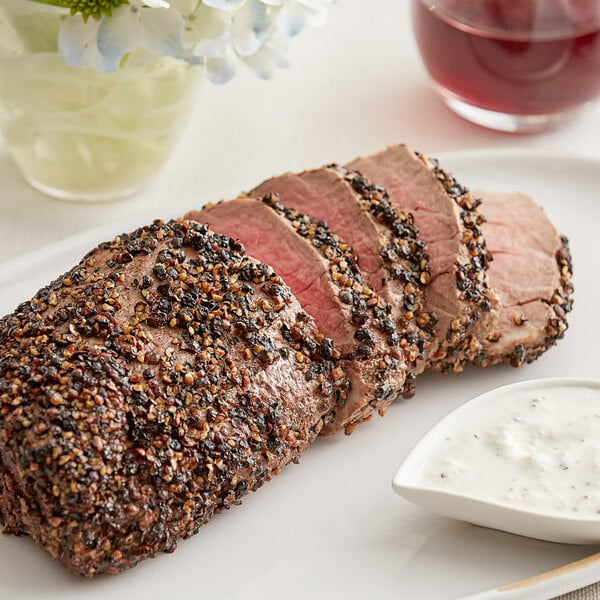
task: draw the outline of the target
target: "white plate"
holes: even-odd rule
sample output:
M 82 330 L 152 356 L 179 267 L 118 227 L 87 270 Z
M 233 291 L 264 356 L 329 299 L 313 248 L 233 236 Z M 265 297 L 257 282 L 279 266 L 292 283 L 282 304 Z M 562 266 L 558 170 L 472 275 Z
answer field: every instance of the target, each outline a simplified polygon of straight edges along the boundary
M 352 436 L 320 439 L 304 455 L 299 465 L 291 465 L 257 492 L 244 498 L 243 505 L 215 518 L 194 537 L 181 543 L 175 554 L 161 556 L 115 577 L 102 577 L 90 582 L 68 574 L 26 538 L 0 537 L 0 598 L 148 600 L 163 598 L 190 598 L 252 600 L 307 600 L 454 599 L 526 578 L 594 553 L 598 549 L 536 541 L 435 516 L 397 497 L 389 485 L 397 466 L 427 430 L 466 400 L 498 386 L 526 379 L 553 376 L 596 377 L 599 359 L 600 253 L 600 163 L 586 159 L 549 154 L 486 151 L 444 155 L 442 164 L 470 187 L 522 191 L 533 194 L 564 233 L 570 235 L 575 269 L 576 303 L 565 339 L 532 365 L 517 369 L 502 366 L 486 370 L 473 368 L 457 376 L 424 375 L 419 381 L 417 395 L 410 401 L 393 404 L 386 416 L 359 427 Z M 146 220 L 141 215 L 136 223 L 122 223 L 72 238 L 0 267 L 0 313 L 7 312 L 63 270 L 76 263 L 91 245 Z M 600 579 L 599 561 L 591 561 L 560 576 L 543 579 L 544 586 L 513 587 L 509 598 L 550 597 Z

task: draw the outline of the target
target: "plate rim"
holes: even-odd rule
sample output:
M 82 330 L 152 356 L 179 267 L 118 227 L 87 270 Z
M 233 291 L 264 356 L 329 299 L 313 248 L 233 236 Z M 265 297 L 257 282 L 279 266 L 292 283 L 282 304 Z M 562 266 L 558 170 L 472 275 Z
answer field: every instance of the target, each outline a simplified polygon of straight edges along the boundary
M 115 219 L 101 225 L 86 229 L 24 253 L 0 263 L 0 280 L 5 276 L 5 271 L 9 272 L 37 259 L 38 255 L 50 253 L 54 255 L 72 245 L 91 237 L 95 238 L 101 235 L 119 235 L 114 233 L 119 229 L 125 230 L 140 226 L 139 223 L 153 220 L 157 218 L 183 218 L 172 215 L 174 209 L 167 209 L 162 217 L 156 217 L 157 209 L 148 209 L 138 213 L 134 216 L 129 216 L 123 219 Z M 550 148 L 514 147 L 509 146 L 500 148 L 487 147 L 475 148 L 427 154 L 434 158 L 442 160 L 466 159 L 471 158 L 477 159 L 483 156 L 487 159 L 496 156 L 500 158 L 518 158 L 522 156 L 537 159 L 549 158 L 562 161 L 581 160 L 600 168 L 600 157 L 596 157 L 563 150 Z M 212 200 L 201 200 L 196 206 L 202 206 Z M 186 206 L 190 200 L 185 200 L 180 207 Z M 193 209 L 188 206 L 184 211 Z M 235 193 L 226 196 L 234 197 Z
M 0 280 L 4 275 L 4 270 L 10 271 L 15 268 L 36 258 L 39 253 L 50 253 L 55 254 L 61 251 L 66 247 L 90 237 L 96 238 L 105 233 L 109 235 L 121 228 L 125 230 L 135 227 L 140 227 L 137 223 L 151 221 L 157 218 L 182 218 L 173 215 L 174 210 L 187 205 L 192 200 L 187 200 L 174 209 L 167 209 L 162 217 L 156 217 L 157 209 L 148 209 L 126 218 L 112 220 L 104 224 L 83 230 L 9 259 L 0 263 Z M 517 147 L 508 146 L 500 148 L 487 147 L 464 149 L 454 151 L 426 153 L 431 157 L 442 160 L 464 159 L 471 158 L 477 159 L 483 156 L 487 159 L 496 156 L 500 158 L 519 158 L 519 156 L 556 159 L 563 161 L 582 160 L 596 166 L 600 169 L 600 158 L 584 154 L 558 149 L 549 148 Z M 200 199 L 197 206 L 202 206 L 212 200 Z M 236 194 L 225 195 L 233 198 Z M 192 210 L 189 206 L 185 210 Z

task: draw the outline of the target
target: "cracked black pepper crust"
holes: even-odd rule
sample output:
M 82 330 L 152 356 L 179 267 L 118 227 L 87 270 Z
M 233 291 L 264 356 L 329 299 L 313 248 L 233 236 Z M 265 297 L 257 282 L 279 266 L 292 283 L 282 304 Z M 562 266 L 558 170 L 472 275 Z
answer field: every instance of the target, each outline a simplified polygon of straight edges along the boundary
M 288 221 L 297 234 L 306 239 L 323 257 L 328 267 L 332 287 L 335 291 L 342 312 L 347 313 L 354 331 L 354 339 L 351 347 L 343 348 L 338 344 L 334 350 L 335 356 L 341 360 L 340 366 L 346 370 L 354 371 L 352 380 L 360 379 L 363 385 L 360 404 L 348 412 L 348 407 L 340 407 L 340 414 L 324 427 L 323 433 L 332 434 L 342 429 L 349 435 L 360 422 L 370 419 L 375 410 L 382 415 L 385 410 L 404 388 L 407 368 L 406 359 L 407 350 L 402 342 L 406 335 L 397 329 L 397 325 L 391 314 L 391 307 L 364 283 L 362 276 L 356 265 L 357 259 L 350 246 L 331 231 L 326 224 L 296 210 L 284 207 L 279 201 L 277 194 L 268 194 L 262 198 L 262 202 L 277 213 L 280 217 Z M 415 345 L 410 351 L 417 352 L 419 348 Z
M 68 569 L 87 577 L 121 571 L 161 551 L 174 551 L 178 539 L 195 534 L 201 525 L 261 485 L 292 460 L 317 436 L 332 403 L 348 388 L 342 372 L 331 360 L 331 349 L 284 284 L 269 267 L 247 257 L 239 244 L 224 236 L 213 234 L 196 222 L 157 222 L 102 245 L 85 256 L 81 263 L 0 320 L 0 520 L 6 532 L 29 535 Z
M 496 295 L 489 287 L 486 270 L 492 257 L 486 246 L 486 242 L 481 227 L 486 218 L 478 211 L 481 201 L 440 166 L 438 161 L 421 153 L 414 152 L 424 165 L 431 170 L 448 195 L 458 207 L 462 229 L 462 243 L 466 249 L 465 257 L 457 256 L 456 275 L 456 286 L 459 298 L 468 308 L 465 315 L 452 321 L 445 337 L 428 365 L 431 369 L 443 372 L 454 371 L 461 372 L 467 362 L 476 361 L 481 354 L 484 337 L 488 333 L 499 305 Z
M 358 203 L 361 209 L 369 214 L 376 223 L 383 241 L 379 254 L 388 276 L 386 284 L 389 289 L 393 288 L 394 315 L 398 323 L 401 346 L 405 354 L 409 370 L 403 395 L 408 398 L 414 395 L 414 379 L 425 367 L 425 352 L 432 340 L 437 319 L 436 313 L 425 311 L 425 300 L 426 288 L 431 280 L 429 265 L 429 258 L 425 242 L 421 239 L 412 214 L 401 210 L 391 204 L 388 193 L 383 185 L 373 183 L 359 172 L 333 163 L 329 168 L 337 172 L 352 188 L 358 195 Z

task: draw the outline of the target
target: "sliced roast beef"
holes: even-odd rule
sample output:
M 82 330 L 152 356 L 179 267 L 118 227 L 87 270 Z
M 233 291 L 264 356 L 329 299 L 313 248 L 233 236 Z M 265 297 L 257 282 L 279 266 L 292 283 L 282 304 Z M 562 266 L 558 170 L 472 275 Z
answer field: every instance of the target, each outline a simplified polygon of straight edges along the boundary
M 81 263 L 0 321 L 0 521 L 6 532 L 29 535 L 69 570 L 87 576 L 118 572 L 162 551 L 173 551 L 178 539 L 193 535 L 203 523 L 259 486 L 293 459 L 318 435 L 337 390 L 347 387 L 342 374 L 327 356 L 329 348 L 284 282 L 267 266 L 247 257 L 239 243 L 192 222 L 158 222 L 104 244 L 87 255 Z
M 381 185 L 374 185 L 357 172 L 335 165 L 294 174 L 287 174 L 267 180 L 252 191 L 250 195 L 257 196 L 272 192 L 277 193 L 283 206 L 294 208 L 323 221 L 350 244 L 359 258 L 359 268 L 373 289 L 390 304 L 392 317 L 396 321 L 401 345 L 409 368 L 405 396 L 412 396 L 414 376 L 424 369 L 424 349 L 430 343 L 435 317 L 424 310 L 423 287 L 429 283 L 430 277 L 426 248 L 419 238 L 411 213 L 396 210 L 390 203 L 385 188 Z
M 476 194 L 484 200 L 482 206 L 486 216 L 483 232 L 494 258 L 488 270 L 489 281 L 502 304 L 497 325 L 484 343 L 481 354 L 474 360 L 483 366 L 500 362 L 508 362 L 514 366 L 519 366 L 525 362 L 531 362 L 563 336 L 567 326 L 566 316 L 572 305 L 571 262 L 567 239 L 559 234 L 542 209 L 529 196 L 519 193 L 497 193 L 484 191 Z
M 296 211 L 283 208 L 275 195 L 268 194 L 261 200 L 244 197 L 231 201 L 208 206 L 201 211 L 189 213 L 186 217 L 208 224 L 211 229 L 227 235 L 235 235 L 244 245 L 249 254 L 271 265 L 287 283 L 306 311 L 313 316 L 322 333 L 334 341 L 339 363 L 352 382 L 349 398 L 338 410 L 334 421 L 322 430 L 329 434 L 344 429 L 349 434 L 359 422 L 371 417 L 374 410 L 382 412 L 404 388 L 406 371 L 395 321 L 389 316 L 390 310 L 386 303 L 364 284 L 355 264 L 356 259 L 348 245 L 330 232 L 326 225 Z
M 477 209 L 480 202 L 434 160 L 414 152 L 404 145 L 397 145 L 369 157 L 356 159 L 349 165 L 374 181 L 381 183 L 386 187 L 391 202 L 402 210 L 411 212 L 420 235 L 427 245 L 431 275 L 431 283 L 428 288 L 426 309 L 436 314 L 438 319 L 435 328 L 435 342 L 429 350 L 429 368 L 444 371 L 451 370 L 460 371 L 465 363 L 479 355 L 486 334 L 492 329 L 497 318 L 498 301 L 488 284 L 486 271 L 490 258 L 481 229 L 483 219 Z

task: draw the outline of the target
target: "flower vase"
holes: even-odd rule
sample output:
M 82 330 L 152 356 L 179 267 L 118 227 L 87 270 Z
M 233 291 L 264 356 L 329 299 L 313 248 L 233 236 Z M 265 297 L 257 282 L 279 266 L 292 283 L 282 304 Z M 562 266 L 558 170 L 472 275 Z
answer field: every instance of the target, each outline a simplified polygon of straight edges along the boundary
M 130 195 L 142 189 L 167 161 L 192 111 L 203 75 L 203 69 L 176 58 L 150 56 L 140 52 L 125 56 L 116 72 L 102 73 L 90 67 L 68 67 L 58 55 L 58 35 L 61 22 L 69 13 L 66 9 L 29 0 L 0 0 L 0 131 L 12 158 L 28 183 L 48 195 L 66 200 L 85 201 L 109 200 Z

